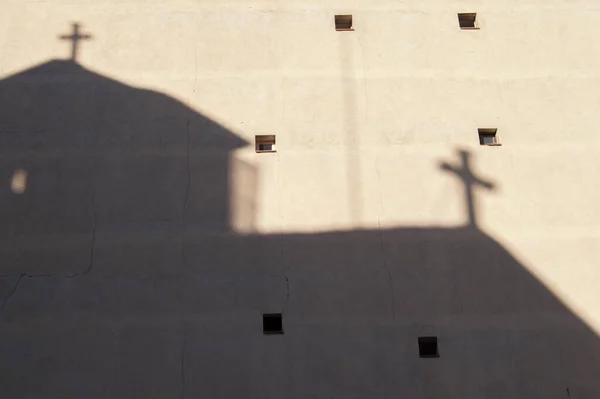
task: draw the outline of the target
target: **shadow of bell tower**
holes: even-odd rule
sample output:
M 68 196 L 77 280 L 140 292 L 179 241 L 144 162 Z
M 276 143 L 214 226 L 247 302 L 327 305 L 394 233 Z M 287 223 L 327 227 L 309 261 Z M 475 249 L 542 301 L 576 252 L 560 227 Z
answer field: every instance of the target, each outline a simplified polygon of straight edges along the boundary
M 71 54 L 68 60 L 53 59 L 0 80 L 0 209 L 0 235 L 8 248 L 12 247 L 19 236 L 54 240 L 59 234 L 76 236 L 88 245 L 97 226 L 135 226 L 140 229 L 151 229 L 157 224 L 167 224 L 177 231 L 183 228 L 213 232 L 230 231 L 230 156 L 232 151 L 248 143 L 222 126 L 173 98 L 155 91 L 136 88 L 90 70 L 77 62 L 82 40 L 91 40 L 92 36 L 84 33 L 79 24 L 74 24 L 72 34 L 59 37 L 71 41 Z

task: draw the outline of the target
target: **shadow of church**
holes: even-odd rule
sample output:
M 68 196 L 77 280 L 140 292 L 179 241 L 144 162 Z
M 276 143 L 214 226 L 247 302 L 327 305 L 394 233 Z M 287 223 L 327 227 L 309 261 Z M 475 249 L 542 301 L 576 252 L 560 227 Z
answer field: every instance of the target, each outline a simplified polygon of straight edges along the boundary
M 471 174 L 469 153 L 461 152 L 461 168 L 442 163 L 442 169 L 456 173 L 464 183 L 468 224 L 454 229 L 405 226 L 389 229 L 338 231 L 317 234 L 241 235 L 231 230 L 231 152 L 249 144 L 231 131 L 180 102 L 161 93 L 134 88 L 87 69 L 76 62 L 76 46 L 71 60 L 53 60 L 0 80 L 0 104 L 0 248 L 0 398 L 164 398 L 168 397 L 261 398 L 362 398 L 385 397 L 426 398 L 597 398 L 600 393 L 600 348 L 597 335 L 495 240 L 478 228 L 472 186 L 494 187 Z M 285 335 L 263 337 L 261 312 L 283 312 Z M 439 335 L 440 359 L 419 359 L 417 336 Z M 15 190 L 14 176 L 20 176 L 22 188 Z M 251 180 L 257 173 L 247 164 Z

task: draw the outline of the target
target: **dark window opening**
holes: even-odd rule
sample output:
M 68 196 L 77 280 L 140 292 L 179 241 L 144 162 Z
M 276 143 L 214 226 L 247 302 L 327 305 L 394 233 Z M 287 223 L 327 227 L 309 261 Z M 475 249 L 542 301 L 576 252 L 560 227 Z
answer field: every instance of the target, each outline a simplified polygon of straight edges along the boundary
M 263 314 L 263 330 L 264 334 L 283 334 L 282 315 L 280 312 L 275 314 Z
M 352 23 L 352 15 L 335 15 L 335 27 L 337 31 L 348 31 L 353 30 Z
M 419 337 L 418 339 L 419 353 L 420 357 L 425 358 L 435 358 L 439 357 L 438 344 L 437 337 Z
M 461 29 L 478 29 L 476 18 L 476 13 L 459 13 L 458 16 L 459 25 Z
M 499 146 L 500 144 L 497 135 L 497 128 L 479 128 L 478 131 L 480 145 L 491 146 Z
M 275 135 L 256 135 L 255 138 L 255 146 L 256 152 L 276 152 L 276 144 Z

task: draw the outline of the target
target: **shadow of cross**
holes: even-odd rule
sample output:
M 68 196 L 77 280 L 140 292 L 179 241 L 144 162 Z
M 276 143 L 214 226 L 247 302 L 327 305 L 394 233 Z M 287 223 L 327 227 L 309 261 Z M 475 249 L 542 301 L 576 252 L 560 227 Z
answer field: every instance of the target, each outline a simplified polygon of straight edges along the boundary
M 461 150 L 459 153 L 461 160 L 461 165 L 456 167 L 444 162 L 440 166 L 442 170 L 453 173 L 461 179 L 464 185 L 465 201 L 467 207 L 468 221 L 468 225 L 475 228 L 477 225 L 476 208 L 475 199 L 473 191 L 475 186 L 480 186 L 489 190 L 495 190 L 495 185 L 491 182 L 482 180 L 474 175 L 471 169 L 470 160 L 471 155 L 468 151 Z
M 62 40 L 68 40 L 72 42 L 71 51 L 71 61 L 76 62 L 78 49 L 78 45 L 79 41 L 84 40 L 89 40 L 93 37 L 88 34 L 80 34 L 79 30 L 80 26 L 77 22 L 72 24 L 73 29 L 73 33 L 70 35 L 63 35 L 59 37 Z

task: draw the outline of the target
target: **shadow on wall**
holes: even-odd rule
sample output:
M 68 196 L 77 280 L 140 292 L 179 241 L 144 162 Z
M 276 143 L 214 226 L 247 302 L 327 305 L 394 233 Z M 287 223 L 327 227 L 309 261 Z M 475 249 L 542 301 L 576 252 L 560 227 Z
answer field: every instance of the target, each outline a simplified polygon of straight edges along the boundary
M 503 247 L 476 227 L 472 186 L 479 180 L 470 173 L 468 153 L 461 153 L 461 167 L 441 166 L 458 174 L 464 182 L 470 224 L 457 228 L 426 228 L 411 226 L 369 231 L 335 231 L 321 234 L 237 235 L 230 228 L 229 152 L 247 143 L 225 129 L 166 95 L 130 87 L 96 74 L 71 61 L 51 61 L 0 81 L 0 215 L 0 275 L 0 397 L 13 398 L 198 398 L 392 398 L 600 398 L 600 348 L 597 336 Z M 262 313 L 283 312 L 285 335 L 262 336 Z M 439 335 L 440 359 L 419 359 L 417 336 Z
M 0 232 L 5 246 L 11 249 L 21 246 L 28 253 L 33 240 L 40 248 L 38 254 L 51 263 L 68 263 L 59 271 L 67 273 L 78 272 L 86 254 L 73 252 L 66 236 L 90 243 L 96 227 L 121 224 L 121 230 L 133 227 L 148 231 L 155 229 L 172 229 L 174 234 L 182 233 L 185 225 L 216 232 L 230 231 L 230 181 L 229 159 L 231 151 L 248 144 L 223 127 L 168 96 L 147 90 L 133 88 L 95 73 L 72 61 L 53 60 L 0 81 L 0 158 L 3 184 L 0 188 L 1 218 Z M 0 267 L 5 271 L 44 272 L 44 268 L 27 268 L 28 255 L 19 254 Z M 248 171 L 244 175 L 254 179 L 255 173 Z

